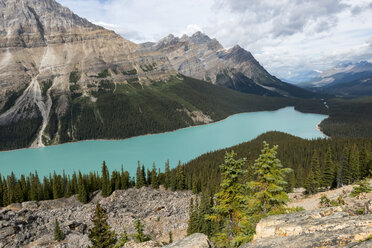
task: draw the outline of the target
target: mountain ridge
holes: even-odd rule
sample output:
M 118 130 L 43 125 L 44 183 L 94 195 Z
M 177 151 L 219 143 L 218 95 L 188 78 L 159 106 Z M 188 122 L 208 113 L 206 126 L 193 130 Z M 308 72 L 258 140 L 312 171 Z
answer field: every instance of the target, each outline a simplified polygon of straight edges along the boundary
M 237 45 L 227 50 L 216 40 L 199 31 L 190 36 L 186 35 L 178 37 L 171 34 L 161 39 L 157 43 L 149 42 L 141 44 L 145 49 L 160 51 L 168 56 L 170 62 L 175 70 L 184 75 L 227 87 L 243 92 L 252 94 L 272 96 L 299 97 L 316 97 L 312 93 L 290 84 L 285 83 L 274 76 L 270 75 L 259 63 L 250 52 Z

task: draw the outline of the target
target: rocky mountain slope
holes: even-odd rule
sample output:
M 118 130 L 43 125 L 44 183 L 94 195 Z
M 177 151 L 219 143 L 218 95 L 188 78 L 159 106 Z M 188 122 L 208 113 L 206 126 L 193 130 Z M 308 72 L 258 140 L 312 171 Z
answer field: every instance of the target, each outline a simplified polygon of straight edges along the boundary
M 176 74 L 169 63 L 167 58 L 156 52 L 147 53 L 138 50 L 138 45 L 126 40 L 113 32 L 93 24 L 84 19 L 79 17 L 53 0 L 0 0 L 0 7 L 0 121 L 0 125 L 19 122 L 20 120 L 36 118 L 42 119 L 35 139 L 32 144 L 33 147 L 43 146 L 50 138 L 44 132 L 49 123 L 50 117 L 54 114 L 59 117 L 65 116 L 69 109 L 72 94 L 87 95 L 104 83 L 103 78 L 116 83 L 128 83 L 131 79 L 143 85 L 150 84 L 152 80 L 161 80 L 165 81 Z
M 335 67 L 330 69 L 323 72 L 319 75 L 308 82 L 300 84 L 300 86 L 313 91 L 318 92 L 338 95 L 341 96 L 363 96 L 372 94 L 372 63 L 362 61 L 358 63 L 352 63 L 340 64 Z
M 229 115 L 240 112 L 277 109 L 284 106 L 293 105 L 293 101 L 273 98 L 269 99 L 245 94 L 182 76 L 174 68 L 174 55 L 171 50 L 154 48 L 151 44 L 139 45 L 129 41 L 114 33 L 79 17 L 53 0 L 0 0 L 0 140 L 0 150 L 5 150 L 28 147 L 36 147 L 80 140 L 101 138 L 112 139 L 126 138 L 144 134 L 162 132 L 199 124 L 207 123 L 225 118 Z M 216 41 L 212 41 L 201 34 L 195 34 L 191 40 L 201 45 L 200 52 L 207 46 L 214 46 L 210 53 L 211 61 L 215 61 L 219 65 L 210 69 L 211 62 L 204 68 L 211 77 L 212 82 L 232 88 L 236 87 L 243 91 L 263 95 L 279 96 L 284 95 L 294 95 L 287 90 L 296 88 L 282 83 L 267 73 L 249 53 L 238 47 L 217 54 L 222 58 L 216 59 L 215 51 L 221 48 Z M 213 74 L 222 62 L 229 66 L 225 67 L 228 76 Z M 186 69 L 180 72 L 197 77 L 200 74 L 188 73 Z M 201 52 L 199 60 L 204 60 L 207 54 Z
M 273 76 L 269 74 L 249 52 L 237 45 L 229 49 L 225 49 L 216 39 L 212 39 L 201 32 L 197 32 L 191 36 L 183 35 L 181 38 L 170 35 L 162 39 L 156 43 L 144 43 L 142 46 L 152 51 L 160 51 L 168 57 L 174 69 L 184 75 L 231 88 L 243 92 L 253 94 L 271 96 L 283 96 L 312 97 L 314 95 L 293 85 L 285 83 Z

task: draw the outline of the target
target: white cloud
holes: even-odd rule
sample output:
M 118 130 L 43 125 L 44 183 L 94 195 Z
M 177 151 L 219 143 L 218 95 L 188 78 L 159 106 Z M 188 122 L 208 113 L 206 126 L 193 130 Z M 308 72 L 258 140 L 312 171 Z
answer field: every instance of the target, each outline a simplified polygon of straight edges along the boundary
M 355 61 L 372 58 L 372 22 L 370 21 L 372 13 L 372 0 L 202 0 L 98 0 L 56 0 L 70 8 L 79 15 L 107 28 L 112 29 L 126 38 L 136 42 L 155 41 L 171 33 L 181 35 L 185 33 L 189 35 L 196 31 L 201 31 L 218 40 L 226 47 L 231 47 L 237 44 L 252 52 L 262 65 L 275 75 L 284 78 L 304 70 L 324 70 L 341 61 Z

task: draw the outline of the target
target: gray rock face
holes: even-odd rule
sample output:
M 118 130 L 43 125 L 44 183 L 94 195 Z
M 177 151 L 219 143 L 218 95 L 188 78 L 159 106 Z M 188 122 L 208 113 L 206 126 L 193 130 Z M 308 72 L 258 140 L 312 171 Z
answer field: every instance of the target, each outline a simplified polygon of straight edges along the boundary
M 212 243 L 206 235 L 198 233 L 195 233 L 181 240 L 175 242 L 169 245 L 163 247 L 166 248 L 210 248 L 214 247 Z
M 170 35 L 162 39 L 156 43 L 149 43 L 141 44 L 144 48 L 161 52 L 167 55 L 174 69 L 184 75 L 207 81 L 216 84 L 221 85 L 244 92 L 261 95 L 280 96 L 296 95 L 303 91 L 296 92 L 295 87 L 282 82 L 278 79 L 267 72 L 249 52 L 237 45 L 230 49 L 225 49 L 216 39 L 212 39 L 201 32 L 197 32 L 191 36 L 184 35 L 180 38 Z
M 150 235 L 153 241 L 146 245 L 153 247 L 157 247 L 164 242 L 168 242 L 168 235 L 171 231 L 174 239 L 177 240 L 182 238 L 186 235 L 189 201 L 192 194 L 188 192 L 171 192 L 163 190 L 155 190 L 148 188 L 139 189 L 119 190 L 114 192 L 111 196 L 102 199 L 98 194 L 94 199 L 93 202 L 85 205 L 77 201 L 75 195 L 71 198 L 37 202 L 29 202 L 17 205 L 12 205 L 0 210 L 0 247 L 69 247 L 73 248 L 80 247 L 88 247 L 90 243 L 88 236 L 89 230 L 92 226 L 91 218 L 94 212 L 95 202 L 99 202 L 108 213 L 108 222 L 115 232 L 119 234 L 126 228 L 128 234 L 135 234 L 133 223 L 138 217 L 146 225 L 145 229 L 145 233 Z M 66 239 L 60 242 L 53 241 L 54 223 L 55 219 L 58 219 L 61 229 L 66 233 Z
M 40 129 L 40 133 L 33 145 L 35 147 L 43 146 L 43 140 L 48 140 L 48 136 L 42 136 L 52 111 L 63 117 L 69 105 L 69 97 L 72 93 L 70 86 L 70 76 L 72 72 L 78 72 L 79 76 L 75 82 L 78 93 L 89 96 L 91 91 L 96 89 L 102 79 L 98 75 L 107 69 L 109 73 L 105 79 L 118 84 L 127 84 L 129 80 L 134 78 L 141 84 L 150 84 L 154 80 L 160 80 L 165 81 L 177 74 L 168 61 L 167 57 L 156 51 L 145 51 L 138 45 L 123 38 L 119 35 L 89 22 L 85 19 L 79 17 L 53 0 L 0 0 L 0 114 L 0 125 L 8 124 L 23 119 L 40 116 L 43 118 L 43 124 Z M 2 109 L 12 92 L 20 92 L 24 90 L 22 94 L 10 109 Z M 43 88 L 48 81 L 52 82 L 49 89 L 43 93 Z M 57 105 L 55 110 L 50 110 L 53 104 Z M 135 75 L 125 72 L 136 71 Z
M 305 248 L 316 247 L 368 247 L 368 242 L 364 244 L 365 240 L 372 235 L 372 214 L 355 216 L 342 211 L 341 207 L 335 207 L 302 212 L 293 214 L 280 215 L 269 217 L 260 221 L 256 228 L 256 234 L 254 240 L 250 243 L 242 246 L 241 248 L 247 248 L 254 247 L 258 248 L 275 247 L 301 247 Z

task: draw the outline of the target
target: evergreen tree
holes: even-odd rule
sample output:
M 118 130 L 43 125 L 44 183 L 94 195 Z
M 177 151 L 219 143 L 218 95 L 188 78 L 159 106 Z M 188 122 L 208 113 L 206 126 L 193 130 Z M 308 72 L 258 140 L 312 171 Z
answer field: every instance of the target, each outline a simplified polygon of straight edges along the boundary
M 166 164 L 165 162 L 165 167 L 164 178 L 165 176 L 164 183 L 164 188 L 167 189 L 170 187 L 170 171 L 169 160 L 167 160 Z
M 79 201 L 85 204 L 86 203 L 88 203 L 89 199 L 89 195 L 86 184 L 84 181 L 83 177 L 80 171 L 79 170 L 78 185 L 78 193 L 77 197 Z
M 154 163 L 153 166 L 151 173 L 151 187 L 155 189 L 159 188 L 159 180 L 155 165 Z
M 178 190 L 182 190 L 186 189 L 186 180 L 185 176 L 184 167 L 182 166 L 180 160 L 179 162 L 176 171 L 176 183 L 177 181 L 176 188 Z
M 42 193 L 43 195 L 41 184 L 38 175 L 37 171 L 35 171 L 35 174 L 32 174 L 31 172 L 30 177 L 31 182 L 30 199 L 33 201 L 37 201 L 42 200 Z
M 121 169 L 121 188 L 124 189 L 128 189 L 129 187 L 129 173 L 126 171 L 124 171 L 123 166 L 122 164 Z
M 112 190 L 109 174 L 108 168 L 107 167 L 105 161 L 103 161 L 102 168 L 102 196 L 105 197 L 109 196 L 111 194 Z
M 332 153 L 331 148 L 329 145 L 328 148 L 326 155 L 325 167 L 323 173 L 322 182 L 322 186 L 325 187 L 331 187 L 333 183 L 335 178 L 334 167 L 334 163 L 332 157 Z
M 144 167 L 141 168 L 139 161 L 138 164 L 136 175 L 136 186 L 137 188 L 141 188 L 146 185 L 146 177 L 144 173 L 145 173 Z
M 54 240 L 59 241 L 60 241 L 65 239 L 65 235 L 63 231 L 60 228 L 58 220 L 56 218 L 55 222 L 54 231 Z
M 312 169 L 311 167 L 308 173 L 305 181 L 305 185 L 304 185 L 307 192 L 307 193 L 311 194 L 315 192 L 316 190 L 316 188 L 315 183 L 316 185 L 314 178 L 314 174 Z
M 354 182 L 360 179 L 360 174 L 361 176 L 360 170 L 360 166 L 359 161 L 360 163 L 359 156 L 359 152 L 356 146 L 354 145 L 353 144 L 351 151 L 351 155 L 350 160 L 352 171 L 352 182 Z
M 151 237 L 147 235 L 144 234 L 144 226 L 138 218 L 134 223 L 135 227 L 136 233 L 134 236 L 137 243 L 139 243 L 151 240 Z
M 317 151 L 314 151 L 314 153 L 311 160 L 311 168 L 313 173 L 314 181 L 312 192 L 314 193 L 318 192 L 318 189 L 321 185 L 322 180 L 321 167 L 319 161 L 319 157 Z
M 197 232 L 198 222 L 198 211 L 197 204 L 194 208 L 194 199 L 192 198 L 190 199 L 189 212 L 189 218 L 188 222 L 187 235 L 190 235 Z
M 99 203 L 97 203 L 94 215 L 92 221 L 94 226 L 93 227 L 90 231 L 89 237 L 93 245 L 90 247 L 95 248 L 108 248 L 113 247 L 116 242 L 116 239 L 114 231 L 111 231 L 111 227 L 107 224 L 107 215 L 105 210 L 101 207 Z
M 126 228 L 123 228 L 123 232 L 120 235 L 120 237 L 118 241 L 118 244 L 115 245 L 115 248 L 120 248 L 124 247 L 124 246 L 129 240 L 128 234 L 127 233 Z
M 248 172 L 242 168 L 246 162 L 246 158 L 235 160 L 234 158 L 236 154 L 232 151 L 231 153 L 226 153 L 225 158 L 225 163 L 220 166 L 221 174 L 220 192 L 215 194 L 216 204 L 213 209 L 213 213 L 207 217 L 218 224 L 222 223 L 223 228 L 212 238 L 219 246 L 228 247 L 231 245 L 230 240 L 233 244 L 235 238 L 240 235 L 241 229 L 239 223 L 245 214 L 244 208 L 246 204 L 244 195 L 246 188 L 239 180 L 239 177 L 244 175 Z
M 61 178 L 61 176 L 56 174 L 56 172 L 54 172 L 53 177 L 53 199 L 57 199 L 63 197 L 63 188 Z
M 255 162 L 253 166 L 254 173 L 257 177 L 255 181 L 251 181 L 249 184 L 250 188 L 255 192 L 251 200 L 255 209 L 262 213 L 264 216 L 268 214 L 272 211 L 283 208 L 285 203 L 289 200 L 288 197 L 283 188 L 287 183 L 284 179 L 285 174 L 290 173 L 292 170 L 288 168 L 283 168 L 281 161 L 277 157 L 277 151 L 278 145 L 270 148 L 268 143 L 264 142 L 264 147 L 259 157 Z

